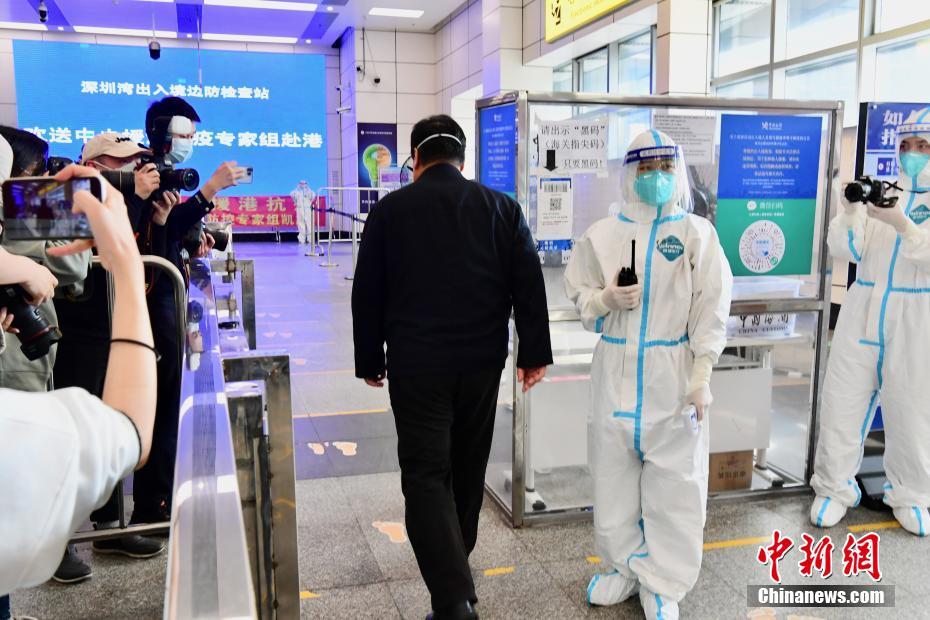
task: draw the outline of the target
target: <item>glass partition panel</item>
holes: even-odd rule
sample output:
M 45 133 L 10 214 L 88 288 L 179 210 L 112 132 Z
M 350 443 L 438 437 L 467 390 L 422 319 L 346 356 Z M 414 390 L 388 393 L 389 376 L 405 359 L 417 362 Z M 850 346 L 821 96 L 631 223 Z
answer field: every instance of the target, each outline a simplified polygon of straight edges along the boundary
M 623 214 L 624 204 L 620 183 L 623 157 L 632 138 L 647 128 L 661 128 L 681 145 L 687 165 L 695 216 L 707 218 L 715 226 L 735 277 L 727 346 L 711 380 L 715 400 L 710 423 L 712 492 L 767 491 L 807 484 L 826 329 L 827 287 L 823 237 L 836 147 L 837 112 L 826 106 L 800 102 L 762 103 L 649 97 L 630 100 L 609 97 L 586 100 L 584 95 L 522 95 L 518 100 L 518 193 L 536 240 L 546 285 L 554 363 L 545 381 L 525 395 L 515 392 L 512 361 L 502 391 L 487 486 L 494 498 L 512 513 L 515 525 L 587 514 L 593 501 L 587 458 L 588 421 L 592 411 L 591 362 L 602 336 L 584 329 L 562 283 L 574 243 L 598 220 Z M 572 161 L 566 151 L 579 148 L 598 151 Z M 569 141 L 554 142 L 546 137 L 555 135 Z M 483 105 L 500 105 L 500 97 Z M 605 136 L 605 145 L 590 137 Z M 511 350 L 520 348 L 514 337 Z

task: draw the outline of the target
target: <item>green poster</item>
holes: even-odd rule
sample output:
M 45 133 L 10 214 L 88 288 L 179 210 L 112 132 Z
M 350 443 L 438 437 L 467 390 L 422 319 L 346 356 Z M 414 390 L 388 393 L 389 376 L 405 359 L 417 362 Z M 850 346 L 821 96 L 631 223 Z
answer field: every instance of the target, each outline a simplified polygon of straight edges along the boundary
M 815 116 L 791 116 L 724 114 L 721 120 L 721 138 L 716 227 L 734 276 L 783 275 L 806 275 L 812 272 L 814 236 L 823 119 Z
M 800 275 L 809 274 L 811 270 L 816 204 L 816 199 L 757 200 L 753 199 L 719 199 L 718 203 L 716 227 L 734 276 L 773 275 Z

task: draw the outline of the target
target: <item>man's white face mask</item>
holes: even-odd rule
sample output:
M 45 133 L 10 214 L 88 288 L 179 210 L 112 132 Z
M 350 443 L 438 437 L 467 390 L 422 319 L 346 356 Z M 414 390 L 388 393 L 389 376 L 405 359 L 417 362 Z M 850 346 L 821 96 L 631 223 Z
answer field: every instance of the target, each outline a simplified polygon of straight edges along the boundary
M 130 161 L 119 167 L 113 168 L 99 162 L 95 162 L 98 167 L 105 170 L 111 171 L 130 172 L 134 172 L 136 165 L 135 161 Z
M 192 138 L 186 138 L 172 137 L 171 148 L 167 156 L 173 163 L 178 164 L 185 162 L 192 156 L 193 148 L 193 142 Z
M 193 140 L 192 135 L 195 129 L 193 121 L 185 117 L 179 116 L 173 116 L 167 130 L 171 137 L 171 148 L 167 155 L 168 158 L 172 163 L 177 164 L 187 161 L 192 156 L 193 148 Z

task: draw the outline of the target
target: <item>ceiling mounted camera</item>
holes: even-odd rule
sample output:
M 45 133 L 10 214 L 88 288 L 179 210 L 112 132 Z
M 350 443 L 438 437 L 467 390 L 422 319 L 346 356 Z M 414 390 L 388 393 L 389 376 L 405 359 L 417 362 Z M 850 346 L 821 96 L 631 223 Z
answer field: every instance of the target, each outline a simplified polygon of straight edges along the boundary
M 378 85 L 379 84 L 381 83 L 381 78 L 379 77 L 375 77 L 373 80 L 374 84 Z
M 45 0 L 40 0 L 37 8 L 38 12 L 39 19 L 41 23 L 46 23 L 48 20 L 48 8 L 46 4 Z
M 160 58 L 161 48 L 160 43 L 156 39 L 152 39 L 149 43 L 148 47 L 150 59 L 157 60 Z

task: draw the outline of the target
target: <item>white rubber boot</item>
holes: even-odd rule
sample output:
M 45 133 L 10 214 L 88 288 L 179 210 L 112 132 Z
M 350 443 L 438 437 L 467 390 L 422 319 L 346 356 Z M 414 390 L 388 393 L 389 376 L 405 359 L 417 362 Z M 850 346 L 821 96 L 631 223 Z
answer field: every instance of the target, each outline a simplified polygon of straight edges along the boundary
M 900 507 L 892 509 L 895 518 L 905 530 L 917 536 L 924 537 L 930 533 L 930 515 L 927 508 L 916 507 Z
M 589 605 L 602 606 L 607 606 L 619 604 L 636 593 L 639 588 L 639 583 L 637 579 L 622 574 L 617 571 L 593 575 L 587 589 L 587 601 Z
M 679 620 L 679 612 L 678 603 L 670 600 L 642 586 L 639 593 L 641 603 L 647 620 Z
M 846 515 L 847 507 L 839 502 L 829 497 L 816 496 L 810 511 L 810 520 L 813 525 L 823 528 L 829 528 L 835 526 Z

